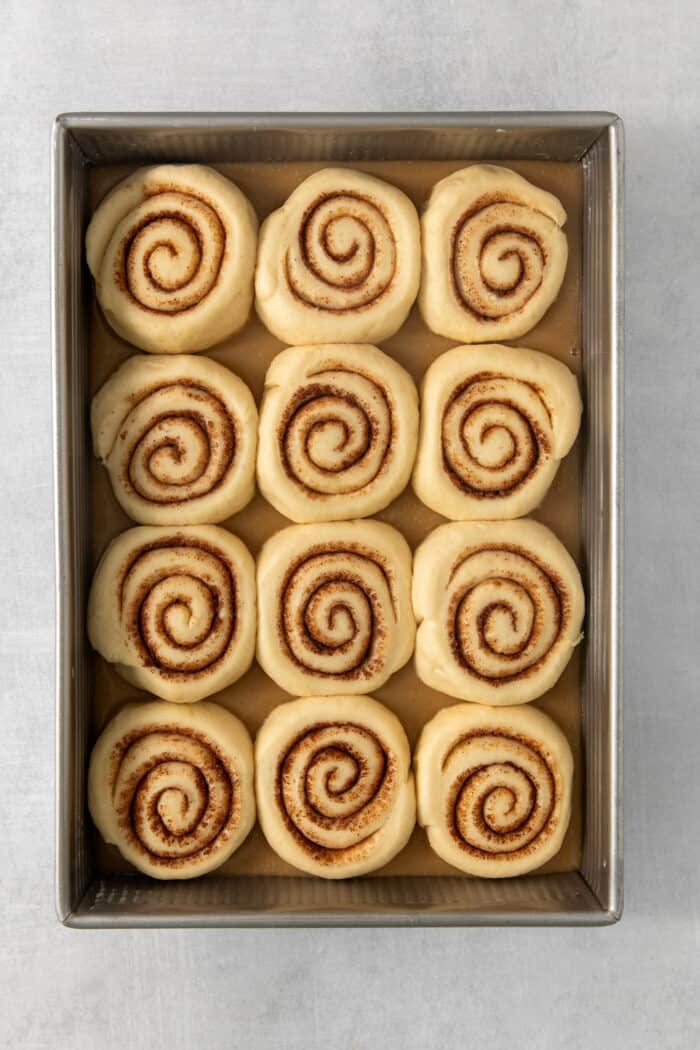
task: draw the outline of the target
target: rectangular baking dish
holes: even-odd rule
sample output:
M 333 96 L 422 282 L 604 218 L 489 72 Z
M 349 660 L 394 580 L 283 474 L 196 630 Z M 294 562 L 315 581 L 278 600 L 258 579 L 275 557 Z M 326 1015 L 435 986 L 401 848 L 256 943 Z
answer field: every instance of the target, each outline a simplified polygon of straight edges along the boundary
M 58 116 L 53 127 L 52 158 L 53 347 L 57 624 L 56 890 L 59 919 L 71 927 L 521 925 L 602 925 L 617 921 L 622 907 L 620 662 L 622 445 L 621 440 L 622 288 L 622 123 L 610 113 L 281 114 L 218 114 L 79 114 Z M 491 881 L 454 876 L 426 877 L 391 876 L 335 882 L 298 877 L 214 877 L 188 883 L 164 883 L 132 876 L 98 876 L 90 853 L 85 792 L 90 681 L 85 612 L 89 576 L 87 561 L 88 370 L 87 309 L 89 278 L 82 253 L 87 214 L 87 174 L 90 166 L 117 163 L 323 160 L 332 161 L 407 160 L 549 160 L 581 162 L 583 173 L 582 365 L 585 407 L 582 519 L 584 585 L 589 599 L 583 677 L 584 844 L 580 871 Z

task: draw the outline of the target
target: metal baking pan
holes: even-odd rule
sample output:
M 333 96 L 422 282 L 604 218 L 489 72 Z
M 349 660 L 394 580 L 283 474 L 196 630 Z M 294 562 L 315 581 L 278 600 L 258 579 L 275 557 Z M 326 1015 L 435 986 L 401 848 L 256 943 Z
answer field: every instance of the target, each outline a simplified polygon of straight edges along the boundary
M 53 338 L 57 623 L 57 748 L 56 871 L 57 911 L 62 922 L 73 927 L 391 925 L 601 925 L 618 920 L 622 901 L 620 666 L 622 251 L 622 124 L 610 113 L 452 113 L 448 114 L 79 114 L 58 116 L 53 129 Z M 84 610 L 89 582 L 87 550 L 88 372 L 87 310 L 89 283 L 82 252 L 87 213 L 87 172 L 92 165 L 165 161 L 363 161 L 380 159 L 549 160 L 581 162 L 583 173 L 582 365 L 586 409 L 582 506 L 583 572 L 588 598 L 588 629 L 583 678 L 584 843 L 580 871 L 495 881 L 449 877 L 377 877 L 332 883 L 306 878 L 230 877 L 169 884 L 131 876 L 100 877 L 90 851 L 85 793 L 91 677 Z

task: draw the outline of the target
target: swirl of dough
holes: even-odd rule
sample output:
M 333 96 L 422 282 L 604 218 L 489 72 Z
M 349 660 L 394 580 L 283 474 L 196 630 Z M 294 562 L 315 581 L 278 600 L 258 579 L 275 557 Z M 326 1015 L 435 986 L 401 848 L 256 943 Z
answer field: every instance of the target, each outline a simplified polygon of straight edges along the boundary
M 267 719 L 256 738 L 256 787 L 261 827 L 271 847 L 286 861 L 305 872 L 329 879 L 361 875 L 383 866 L 405 846 L 415 825 L 415 794 L 408 741 L 398 718 L 371 697 L 306 697 L 278 706 Z
M 508 169 L 486 165 L 475 165 L 456 172 L 439 182 L 434 188 L 422 219 L 423 243 L 423 280 L 418 302 L 426 324 L 438 334 L 470 343 L 518 338 L 536 325 L 557 297 L 564 277 L 568 252 L 566 236 L 562 230 L 567 216 L 559 200 Z
M 413 483 L 417 495 L 427 506 L 452 519 L 508 519 L 527 514 L 540 503 L 555 476 L 561 459 L 569 452 L 578 432 L 581 415 L 581 400 L 575 377 L 564 364 L 538 351 L 494 345 L 456 347 L 442 354 L 428 369 L 422 387 L 421 431 Z
M 573 759 L 566 737 L 550 718 L 534 708 L 506 707 L 495 709 L 473 704 L 463 704 L 443 709 L 424 727 L 415 752 L 419 823 L 427 829 L 430 845 L 444 860 L 468 874 L 494 878 L 521 875 L 540 867 L 560 850 L 570 820 Z
M 143 873 L 161 879 L 183 879 L 202 875 L 222 865 L 246 838 L 255 821 L 253 744 L 243 724 L 225 709 L 207 702 L 180 706 L 154 701 L 127 704 L 103 730 L 91 754 L 88 781 L 88 798 L 91 815 L 105 841 L 117 846 L 123 856 Z
M 267 374 L 261 414 L 258 477 L 261 493 L 282 513 L 297 522 L 340 520 L 347 517 L 350 498 L 354 517 L 369 515 L 388 505 L 407 485 L 415 455 L 418 425 L 417 393 L 412 380 L 403 368 L 377 348 L 369 345 L 327 345 L 289 348 L 276 356 Z
M 276 337 L 290 344 L 335 342 L 380 341 L 395 333 L 404 321 L 417 294 L 420 274 L 420 228 L 417 214 L 411 201 L 396 187 L 358 171 L 347 169 L 324 169 L 309 177 L 291 194 L 284 206 L 270 215 L 261 228 L 256 278 L 256 307 L 263 322 Z
M 276 534 L 264 545 L 258 560 L 259 625 L 258 630 L 258 661 L 268 675 L 281 687 L 294 694 L 364 693 L 381 685 L 411 657 L 415 631 L 410 599 L 411 552 L 402 536 L 394 528 L 375 521 L 347 522 L 292 526 Z
M 538 698 L 558 680 L 580 639 L 584 607 L 584 595 L 579 572 L 571 556 L 550 530 L 535 521 L 526 520 L 486 523 L 471 522 L 447 524 L 434 530 L 416 551 L 413 587 L 414 612 L 419 625 L 416 646 L 416 670 L 425 683 L 457 698 L 494 705 L 523 703 Z
M 164 699 L 181 703 L 211 695 L 239 678 L 249 667 L 254 655 L 256 619 L 254 560 L 239 539 L 222 528 L 200 525 L 174 528 L 144 526 L 133 528 L 118 536 L 105 551 L 95 573 L 87 609 L 91 645 L 129 682 Z
M 252 301 L 258 220 L 247 198 L 232 182 L 211 168 L 195 165 L 164 165 L 138 170 L 110 191 L 93 214 L 86 236 L 87 262 L 96 281 L 97 296 L 107 320 L 117 333 L 135 345 L 151 353 L 176 353 L 197 351 L 210 347 L 237 331 L 247 320 Z
M 209 358 L 188 356 L 135 356 L 128 359 L 102 387 L 92 402 L 92 432 L 95 451 L 108 470 L 115 494 L 126 513 L 139 523 L 159 525 L 212 523 L 222 521 L 242 508 L 253 497 L 258 414 L 250 390 L 233 372 Z

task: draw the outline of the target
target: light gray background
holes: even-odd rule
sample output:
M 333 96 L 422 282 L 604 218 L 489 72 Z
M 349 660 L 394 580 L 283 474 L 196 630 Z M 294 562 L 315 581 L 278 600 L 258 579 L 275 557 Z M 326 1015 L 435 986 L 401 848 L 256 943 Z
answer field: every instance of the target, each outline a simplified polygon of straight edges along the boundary
M 0 7 L 0 256 L 1 436 L 0 661 L 2 689 L 0 780 L 2 946 L 0 950 L 0 1045 L 15 1048 L 303 1048 L 562 1047 L 694 1047 L 700 1038 L 698 880 L 700 864 L 698 601 L 700 446 L 698 309 L 700 266 L 698 67 L 700 27 L 696 0 L 660 3 L 656 0 L 392 2 L 169 2 L 18 0 Z M 49 339 L 49 131 L 54 114 L 68 109 L 270 109 L 407 110 L 512 108 L 601 108 L 620 112 L 627 126 L 626 571 L 626 909 L 621 925 L 600 931 L 563 930 L 176 932 L 71 932 L 55 922 L 52 891 L 53 603 Z

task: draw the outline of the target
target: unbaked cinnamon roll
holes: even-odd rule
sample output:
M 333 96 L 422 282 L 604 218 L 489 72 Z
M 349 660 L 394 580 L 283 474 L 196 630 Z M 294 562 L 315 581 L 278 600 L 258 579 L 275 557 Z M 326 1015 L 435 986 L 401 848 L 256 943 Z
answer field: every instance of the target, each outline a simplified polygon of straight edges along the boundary
M 405 846 L 415 825 L 415 794 L 407 737 L 397 717 L 371 697 L 308 697 L 280 705 L 270 714 L 258 733 L 255 750 L 256 788 L 260 824 L 267 841 L 279 856 L 303 872 L 331 879 L 363 875 L 384 865 Z
M 421 432 L 413 483 L 417 496 L 435 511 L 453 519 L 509 519 L 527 514 L 541 502 L 556 474 L 561 459 L 569 452 L 579 430 L 582 403 L 575 378 L 565 365 L 553 358 L 533 350 L 495 345 L 455 347 L 440 356 L 428 369 L 421 390 Z
M 418 304 L 425 322 L 435 333 L 465 342 L 476 343 L 519 338 L 535 326 L 556 299 L 564 277 L 568 252 L 567 240 L 562 228 L 566 221 L 564 208 L 555 196 L 535 186 L 511 170 L 489 165 L 474 165 L 453 173 L 435 185 L 422 219 L 423 271 Z
M 234 715 L 214 704 L 173 705 L 155 701 L 127 704 L 105 728 L 92 751 L 88 780 L 88 798 L 91 815 L 105 842 L 115 845 L 123 856 L 141 872 L 159 879 L 184 879 L 200 876 L 222 865 L 244 841 L 255 821 L 253 749 L 247 730 Z
M 407 316 L 418 291 L 420 272 L 420 229 L 417 213 L 410 199 L 396 187 L 364 173 L 348 169 L 325 169 L 310 176 L 294 191 L 283 206 L 267 218 L 261 228 L 255 283 L 257 312 L 268 329 L 282 341 L 292 344 L 339 342 L 379 342 L 396 332 Z
M 573 759 L 567 740 L 555 723 L 536 708 L 506 707 L 496 709 L 473 704 L 460 704 L 441 710 L 424 728 L 414 754 L 419 823 L 426 828 L 430 845 L 441 858 L 467 874 L 491 878 L 520 876 L 541 867 L 559 851 L 570 821 Z
M 178 527 L 135 527 L 118 536 L 105 551 L 95 573 L 88 603 L 88 627 L 91 644 L 127 681 L 164 699 L 180 703 L 197 700 L 219 691 L 239 678 L 249 667 L 254 656 L 256 624 L 255 569 L 252 557 L 241 541 L 223 528 L 201 525 Z
M 239 511 L 253 497 L 255 484 L 255 456 L 257 440 L 257 410 L 250 390 L 233 372 L 209 358 L 186 355 L 147 356 L 137 355 L 126 361 L 93 398 L 91 418 L 94 450 L 107 469 L 116 497 L 127 514 L 138 523 L 159 525 L 216 523 Z
M 380 686 L 411 657 L 416 631 L 410 601 L 411 552 L 404 538 L 393 527 L 374 521 L 350 522 L 292 526 L 276 534 L 264 545 L 258 560 L 258 660 L 266 674 L 289 693 L 318 695 L 367 692 Z
M 418 629 L 416 643 L 416 669 L 419 677 L 428 685 L 453 697 L 494 705 L 519 704 L 538 698 L 557 682 L 581 637 L 584 597 L 579 570 L 567 550 L 549 529 L 533 520 L 449 523 L 434 530 L 415 552 L 413 600 Z
M 276 356 L 267 373 L 260 422 L 258 477 L 260 491 L 282 513 L 296 522 L 327 521 L 347 518 L 349 507 L 353 517 L 367 516 L 385 507 L 403 490 L 410 476 L 417 443 L 418 407 L 416 388 L 408 373 L 385 353 L 370 345 L 341 344 L 289 348 Z
M 106 319 L 118 334 L 141 349 L 154 353 L 177 353 L 198 351 L 213 346 L 239 329 L 246 322 L 252 302 L 258 219 L 245 195 L 229 180 L 209 167 L 197 165 L 163 165 L 139 169 L 112 189 L 98 207 L 87 230 L 86 247 L 88 265 L 96 281 L 97 296 Z

